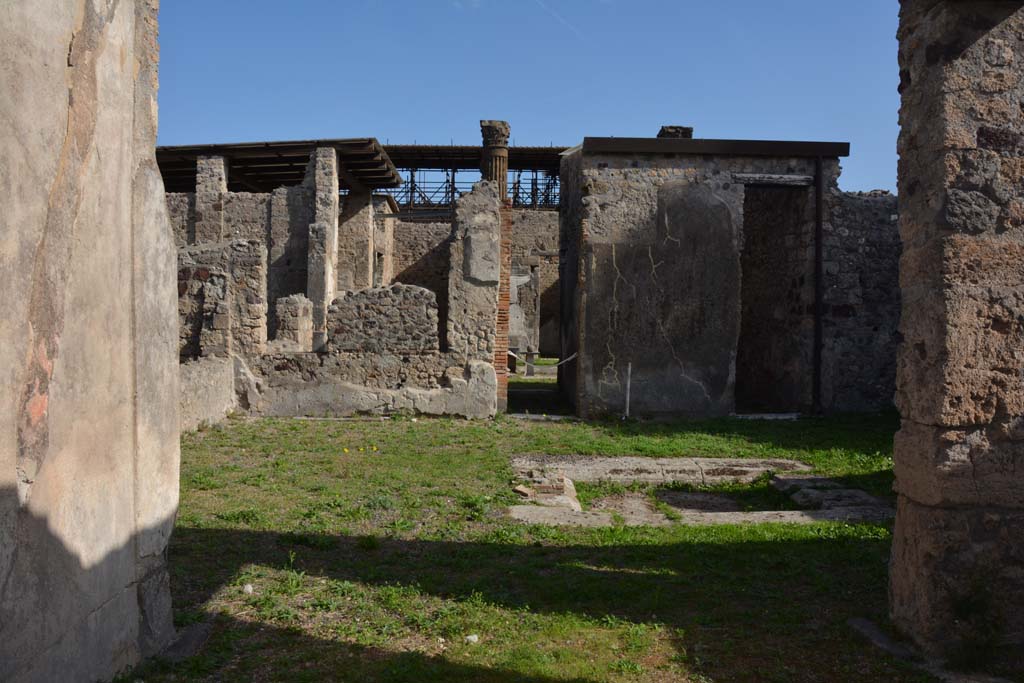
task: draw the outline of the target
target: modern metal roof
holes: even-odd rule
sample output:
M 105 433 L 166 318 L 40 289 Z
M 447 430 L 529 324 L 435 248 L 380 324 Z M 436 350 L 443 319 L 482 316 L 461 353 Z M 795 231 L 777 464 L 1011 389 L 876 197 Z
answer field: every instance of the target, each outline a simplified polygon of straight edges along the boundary
M 850 146 L 849 142 L 827 142 L 705 139 L 673 138 L 641 138 L 585 137 L 582 146 L 582 153 L 587 154 L 664 154 L 732 156 L 807 157 L 837 158 L 849 156 Z
M 196 178 L 196 157 L 201 156 L 224 156 L 228 161 L 228 184 L 231 191 L 269 192 L 283 185 L 295 185 L 302 182 L 311 153 L 318 147 L 332 147 L 337 150 L 342 187 L 362 186 L 370 190 L 398 186 L 402 181 L 397 169 L 376 138 L 351 138 L 293 141 L 237 143 L 160 147 L 156 150 L 157 161 L 163 177 L 166 190 L 172 192 L 190 192 L 195 190 Z
M 480 169 L 482 147 L 478 146 L 398 145 L 385 145 L 385 150 L 398 168 L 435 169 Z M 559 170 L 560 155 L 567 147 L 540 147 L 510 146 L 509 151 L 509 170 L 532 170 L 556 172 Z

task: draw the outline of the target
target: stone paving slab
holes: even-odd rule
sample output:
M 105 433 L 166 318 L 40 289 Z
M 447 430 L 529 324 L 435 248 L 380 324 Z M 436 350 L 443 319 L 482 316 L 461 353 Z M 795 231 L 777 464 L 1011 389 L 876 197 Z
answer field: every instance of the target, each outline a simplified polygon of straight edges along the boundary
M 649 457 L 635 456 L 537 455 L 519 455 L 512 458 L 512 466 L 517 477 L 529 480 L 555 473 L 561 473 L 575 481 L 591 483 L 603 482 L 626 483 L 683 483 L 700 486 L 728 483 L 748 483 L 768 472 L 807 472 L 810 467 L 800 461 L 781 459 L 732 458 Z
M 873 507 L 857 507 L 853 508 L 834 508 L 826 510 L 728 512 L 680 512 L 680 519 L 675 521 L 663 516 L 659 519 L 636 515 L 618 515 L 625 526 L 666 526 L 674 524 L 691 525 L 755 524 L 772 523 L 809 524 L 828 521 L 865 522 L 881 522 L 893 518 L 894 512 L 891 508 Z M 544 507 L 529 505 L 517 505 L 510 507 L 508 513 L 511 518 L 525 523 L 558 526 L 602 527 L 613 526 L 615 522 L 612 511 L 588 511 L 578 512 L 564 508 Z

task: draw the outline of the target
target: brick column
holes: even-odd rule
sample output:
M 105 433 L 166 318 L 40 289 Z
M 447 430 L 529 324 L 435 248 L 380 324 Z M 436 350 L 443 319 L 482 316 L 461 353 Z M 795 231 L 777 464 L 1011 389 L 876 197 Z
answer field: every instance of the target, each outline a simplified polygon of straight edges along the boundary
M 1024 15 L 1021 2 L 970 3 L 947 0 L 902 0 L 900 20 L 901 129 L 899 178 L 902 314 L 900 329 L 903 339 L 898 356 L 897 403 L 903 420 L 893 448 L 899 498 L 892 553 L 890 595 L 893 621 L 927 651 L 938 656 L 968 654 L 988 659 L 998 643 L 1024 645 L 1024 185 L 1024 121 L 1021 117 Z
M 223 206 L 224 196 L 227 192 L 227 162 L 223 156 L 199 156 L 197 161 L 195 216 L 195 244 L 220 242 L 223 238 Z
M 500 232 L 500 268 L 496 325 L 494 365 L 497 381 L 498 411 L 507 410 L 508 400 L 508 370 L 510 289 L 512 246 L 512 217 L 511 200 L 506 198 L 500 212 L 501 221 Z

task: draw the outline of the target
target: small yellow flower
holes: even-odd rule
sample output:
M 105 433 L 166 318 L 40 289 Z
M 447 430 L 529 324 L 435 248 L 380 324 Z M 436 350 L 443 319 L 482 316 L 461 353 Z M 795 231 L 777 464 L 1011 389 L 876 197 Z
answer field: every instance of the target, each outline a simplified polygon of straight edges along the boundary
M 343 448 L 343 452 L 346 453 L 350 452 L 349 451 L 349 449 L 347 448 Z
M 362 447 L 360 447 L 359 450 L 359 452 L 364 452 L 365 449 Z

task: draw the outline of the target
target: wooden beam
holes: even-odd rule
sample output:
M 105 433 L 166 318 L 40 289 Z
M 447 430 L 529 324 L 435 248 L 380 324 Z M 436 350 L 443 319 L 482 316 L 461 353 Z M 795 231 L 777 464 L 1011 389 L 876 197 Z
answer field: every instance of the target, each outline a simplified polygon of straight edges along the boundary
M 810 187 L 814 182 L 814 176 L 808 175 L 782 174 L 754 173 L 733 173 L 732 177 L 735 182 L 748 185 L 787 186 Z

